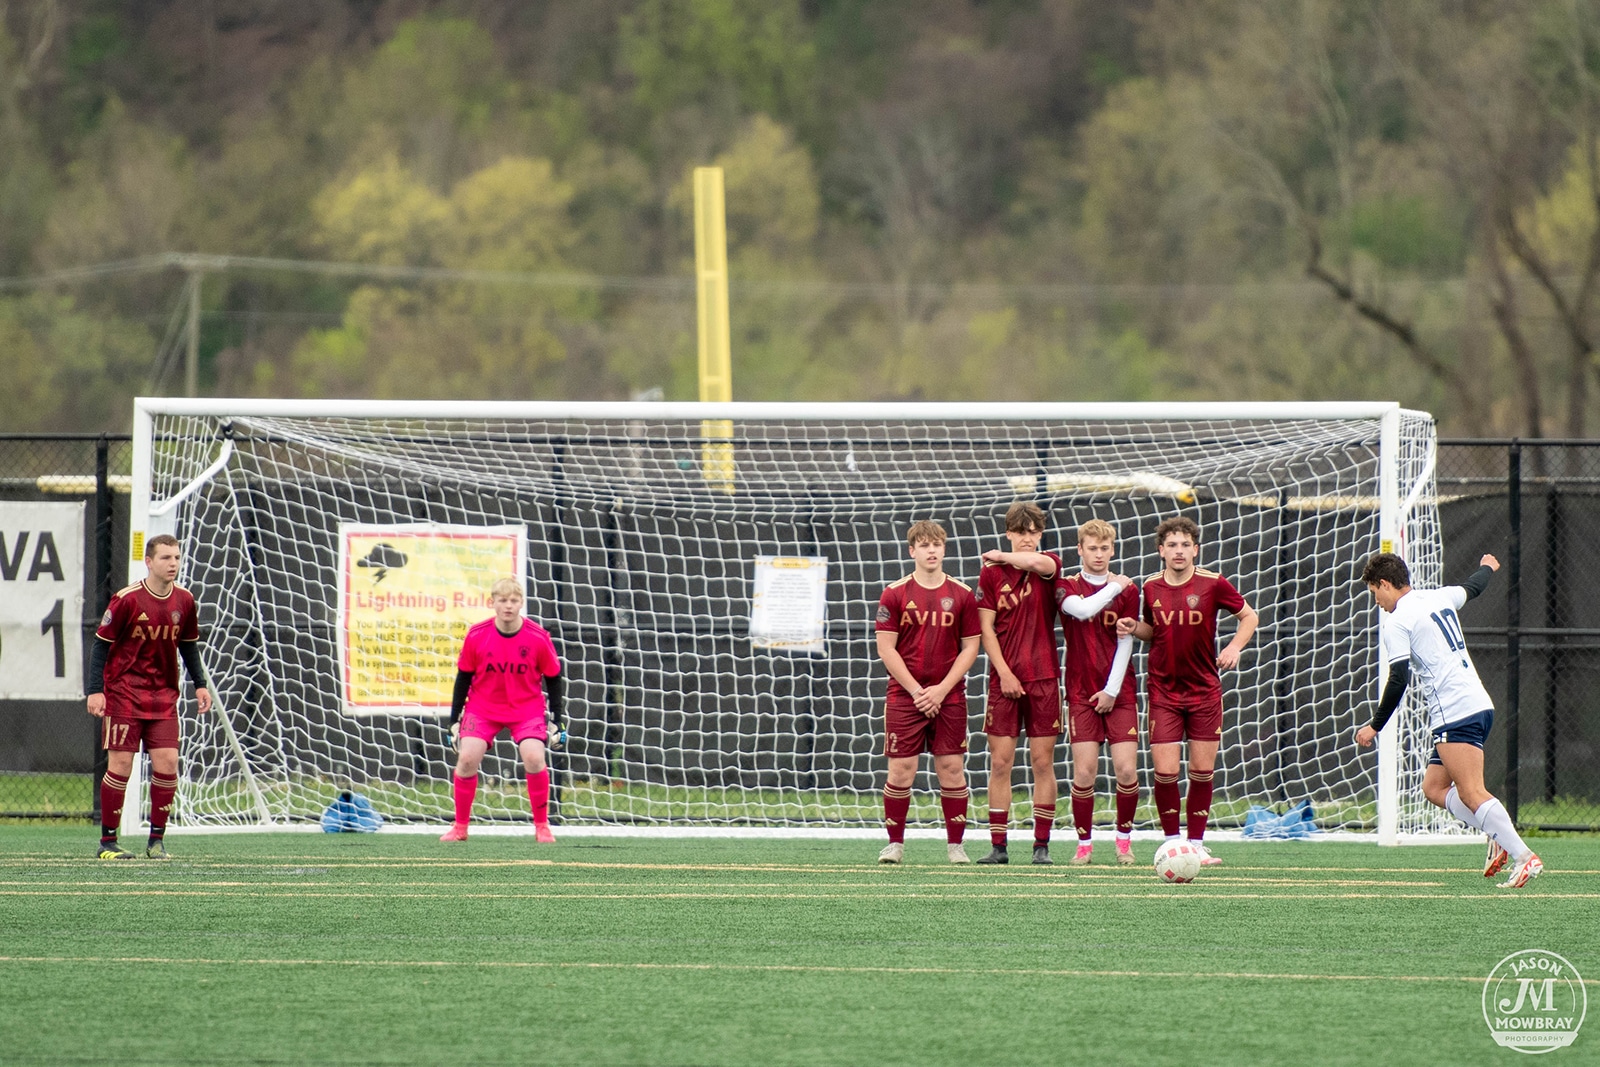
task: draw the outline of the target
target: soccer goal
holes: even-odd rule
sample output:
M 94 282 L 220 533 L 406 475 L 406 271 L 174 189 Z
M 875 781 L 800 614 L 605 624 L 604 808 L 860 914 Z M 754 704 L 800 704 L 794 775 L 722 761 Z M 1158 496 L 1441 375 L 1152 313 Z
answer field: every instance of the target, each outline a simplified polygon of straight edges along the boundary
M 1203 526 L 1202 564 L 1229 576 L 1263 620 L 1240 671 L 1226 677 L 1226 721 L 1212 825 L 1239 826 L 1249 805 L 1312 802 L 1319 825 L 1392 841 L 1449 831 L 1420 795 L 1427 736 L 1420 707 L 1405 708 L 1373 754 L 1357 754 L 1351 733 L 1372 714 L 1379 614 L 1357 582 L 1361 561 L 1382 546 L 1404 553 L 1419 586 L 1437 585 L 1443 559 L 1434 489 L 1434 422 L 1391 403 L 1011 404 L 498 403 L 139 399 L 135 412 L 132 577 L 139 578 L 144 537 L 172 531 L 184 546 L 184 581 L 198 600 L 219 712 L 185 715 L 178 817 L 191 825 L 313 822 L 342 789 L 360 790 L 391 822 L 440 823 L 450 818 L 448 710 L 455 655 L 466 626 L 489 616 L 488 584 L 511 573 L 525 581 L 528 613 L 552 631 L 567 666 L 570 744 L 553 758 L 555 815 L 566 824 L 864 828 L 880 824 L 882 675 L 871 628 L 882 586 L 910 572 L 903 532 L 913 519 L 934 518 L 951 534 L 946 571 L 973 584 L 982 550 L 1002 546 L 1003 513 L 1015 499 L 1034 499 L 1050 518 L 1046 544 L 1074 567 L 1077 524 L 1099 516 L 1119 530 L 1117 569 L 1142 578 L 1160 569 L 1151 538 L 1160 518 L 1184 512 Z M 477 812 L 489 819 L 526 820 L 519 767 L 504 738 L 485 761 Z M 971 780 L 983 783 L 981 658 L 968 683 L 975 724 Z

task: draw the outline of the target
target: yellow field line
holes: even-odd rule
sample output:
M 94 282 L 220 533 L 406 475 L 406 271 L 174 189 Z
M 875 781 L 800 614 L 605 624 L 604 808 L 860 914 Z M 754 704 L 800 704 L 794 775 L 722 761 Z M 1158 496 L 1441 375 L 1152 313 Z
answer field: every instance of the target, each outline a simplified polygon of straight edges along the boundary
M 778 964 L 539 961 L 434 961 L 302 959 L 213 959 L 137 957 L 0 956 L 0 963 L 125 965 L 132 964 L 189 966 L 248 966 L 525 969 L 705 971 L 728 971 L 766 973 L 814 973 L 924 976 L 928 975 L 1174 979 L 1181 980 L 1216 979 L 1284 981 L 1430 982 L 1483 984 L 1484 976 L 1349 974 L 1315 974 L 1294 972 L 1160 971 L 1021 968 L 908 967 Z M 1600 985 L 1600 980 L 1584 979 L 1583 985 Z
M 1355 892 L 1343 893 L 1261 893 L 1209 892 L 1199 885 L 1183 886 L 1159 886 L 1143 892 L 1076 892 L 1037 888 L 1025 894 L 993 892 L 923 892 L 917 891 L 862 893 L 793 892 L 765 893 L 664 892 L 609 893 L 491 892 L 401 893 L 329 891 L 262 892 L 254 886 L 241 886 L 238 893 L 205 889 L 91 890 L 0 890 L 0 897 L 251 897 L 297 899 L 546 899 L 569 900 L 765 900 L 769 899 L 893 901 L 911 899 L 927 899 L 960 901 L 990 899 L 1017 901 L 1083 899 L 1142 899 L 1173 900 L 1216 899 L 1303 900 L 1327 899 L 1334 900 L 1374 899 L 1381 900 L 1503 900 L 1516 899 L 1567 900 L 1600 899 L 1600 893 L 1476 893 L 1472 894 Z
M 993 889 L 994 885 L 953 886 L 943 882 L 899 882 L 889 885 L 867 882 L 841 882 L 818 885 L 800 885 L 790 882 L 673 882 L 651 883 L 648 889 L 809 889 L 821 892 L 837 889 L 877 889 L 887 891 L 922 889 L 938 889 L 951 891 Z M 379 881 L 341 881 L 319 877 L 312 879 L 285 881 L 182 880 L 165 884 L 178 888 L 241 888 L 254 890 L 272 888 L 304 889 L 321 887 L 470 889 L 470 884 L 454 882 Z M 1308 888 L 1348 888 L 1381 886 L 1405 888 L 1445 887 L 1444 881 L 1320 880 L 1235 878 L 1204 876 L 1205 885 L 1276 885 Z M 9 889 L 81 888 L 91 890 L 150 885 L 149 881 L 40 880 L 36 881 L 0 881 L 0 895 L 6 895 Z M 541 889 L 623 888 L 647 889 L 635 882 L 542 881 L 531 883 Z M 1032 884 L 1014 886 L 1016 894 L 1027 896 L 1047 888 Z M 1128 884 L 1128 878 L 1091 883 L 1096 888 Z M 503 882 L 477 888 L 512 888 Z

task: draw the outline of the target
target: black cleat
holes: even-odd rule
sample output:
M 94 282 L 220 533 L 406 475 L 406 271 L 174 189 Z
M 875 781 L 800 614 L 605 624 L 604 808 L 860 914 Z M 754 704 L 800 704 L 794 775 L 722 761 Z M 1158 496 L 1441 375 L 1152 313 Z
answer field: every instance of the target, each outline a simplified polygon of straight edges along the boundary
M 168 861 L 172 858 L 165 848 L 163 840 L 158 839 L 148 844 L 145 853 L 147 859 L 162 861 Z
M 122 848 L 117 842 L 98 844 L 96 855 L 99 860 L 131 860 L 136 858 L 135 854 Z
M 1009 863 L 1009 856 L 1005 846 L 994 846 L 989 854 L 977 860 L 977 864 L 994 865 L 1004 865 Z
M 1033 850 L 1031 863 L 1034 865 L 1054 865 L 1049 854 L 1049 849 L 1047 845 L 1036 845 Z

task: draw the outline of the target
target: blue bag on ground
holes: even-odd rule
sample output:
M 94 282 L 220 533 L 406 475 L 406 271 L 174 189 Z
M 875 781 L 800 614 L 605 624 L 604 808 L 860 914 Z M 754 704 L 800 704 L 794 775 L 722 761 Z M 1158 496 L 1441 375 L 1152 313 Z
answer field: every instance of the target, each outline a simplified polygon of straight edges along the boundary
M 1281 839 L 1304 838 L 1320 832 L 1314 821 L 1314 813 L 1311 803 L 1307 800 L 1293 806 L 1281 814 L 1261 805 L 1252 805 L 1247 812 L 1242 836 L 1249 839 Z
M 383 825 L 383 818 L 365 797 L 348 790 L 342 792 L 327 809 L 322 816 L 321 823 L 324 832 L 374 832 Z

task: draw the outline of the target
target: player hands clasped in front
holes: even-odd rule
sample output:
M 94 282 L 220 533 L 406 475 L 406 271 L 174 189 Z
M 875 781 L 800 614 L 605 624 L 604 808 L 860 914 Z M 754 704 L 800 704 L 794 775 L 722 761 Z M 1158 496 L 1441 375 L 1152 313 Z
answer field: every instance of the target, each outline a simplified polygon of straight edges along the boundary
M 132 859 L 135 855 L 119 846 L 118 831 L 133 761 L 142 744 L 150 758 L 150 832 L 145 853 L 149 859 L 167 860 L 164 833 L 176 793 L 178 764 L 179 658 L 196 686 L 196 707 L 202 715 L 210 710 L 211 696 L 199 656 L 198 619 L 193 595 L 176 584 L 181 554 L 176 538 L 162 534 L 147 540 L 145 554 L 147 578 L 116 593 L 104 614 L 92 644 L 85 685 L 88 713 L 102 720 L 102 745 L 107 751 L 107 770 L 101 784 L 102 834 L 96 855 L 101 859 Z
M 1188 517 L 1178 516 L 1164 520 L 1157 528 L 1156 539 L 1164 570 L 1144 582 L 1142 620 L 1121 619 L 1117 631 L 1150 643 L 1147 670 L 1147 694 L 1154 797 L 1164 836 L 1171 841 L 1179 836 L 1179 792 L 1177 783 L 1183 741 L 1188 741 L 1188 775 L 1184 819 L 1188 840 L 1200 848 L 1204 867 L 1221 863 L 1204 848 L 1203 839 L 1213 794 L 1213 775 L 1221 739 L 1222 691 L 1219 671 L 1234 669 L 1258 624 L 1258 615 L 1225 577 L 1197 566 L 1200 541 L 1200 527 Z M 1216 648 L 1218 611 L 1234 614 L 1238 624 L 1233 639 L 1219 652 Z
M 556 840 L 549 824 L 550 777 L 546 762 L 546 693 L 557 733 L 551 744 L 557 748 L 564 737 L 561 664 L 549 632 L 522 615 L 524 599 L 521 583 L 506 577 L 491 586 L 491 601 L 495 615 L 469 629 L 458 660 L 458 673 L 452 702 L 451 733 L 457 740 L 458 756 L 453 783 L 455 818 L 452 828 L 440 837 L 442 841 L 465 841 L 482 759 L 500 731 L 508 729 L 521 754 L 527 773 L 527 788 L 537 840 L 544 844 Z
M 911 788 L 922 751 L 932 752 L 947 836 L 947 856 L 952 863 L 970 863 L 962 845 L 969 797 L 964 767 L 968 744 L 965 675 L 977 657 L 980 640 L 979 610 L 969 587 L 943 573 L 946 533 L 938 523 L 923 521 L 912 524 L 906 537 L 915 568 L 912 574 L 889 585 L 880 597 L 875 622 L 877 652 L 889 674 L 886 698 L 885 752 L 889 763 L 884 798 L 885 824 L 890 843 L 879 854 L 880 863 L 901 863 Z
M 1033 864 L 1050 864 L 1048 846 L 1056 812 L 1055 750 L 1062 723 L 1052 587 L 1060 568 L 1059 557 L 1039 550 L 1046 520 L 1039 506 L 1021 501 L 1007 509 L 1005 534 L 1011 549 L 986 551 L 976 594 L 984 650 L 990 663 L 984 728 L 989 748 L 988 814 L 992 851 L 977 862 L 981 864 L 1008 864 L 1007 837 L 1012 789 L 1011 779 L 1019 733 L 1026 732 L 1033 777 Z
M 1423 791 L 1428 800 L 1489 837 L 1484 877 L 1493 877 L 1511 860 L 1514 869 L 1501 887 L 1518 889 L 1543 871 L 1543 863 L 1520 837 L 1506 809 L 1484 786 L 1482 749 L 1493 723 L 1493 704 L 1470 659 L 1457 611 L 1486 588 L 1499 565 L 1494 555 L 1483 555 L 1479 569 L 1461 585 L 1432 590 L 1412 589 L 1407 564 L 1394 553 L 1377 553 L 1366 562 L 1361 579 L 1378 605 L 1390 618 L 1381 635 L 1381 651 L 1389 672 L 1374 720 L 1357 730 L 1357 744 L 1369 747 L 1399 705 L 1410 681 L 1415 681 L 1427 707 L 1434 747 L 1423 777 Z
M 1082 567 L 1078 574 L 1058 578 L 1056 590 L 1066 649 L 1065 681 L 1072 770 L 1071 803 L 1078 844 L 1072 863 L 1079 866 L 1091 862 L 1096 780 L 1101 743 L 1109 744 L 1115 779 L 1115 842 L 1117 863 L 1127 865 L 1135 863 L 1130 839 L 1138 800 L 1137 765 L 1138 743 L 1136 686 L 1126 678 L 1135 639 L 1131 634 L 1118 634 L 1121 619 L 1138 620 L 1139 592 L 1130 578 L 1109 571 L 1115 551 L 1115 530 L 1109 523 L 1093 518 L 1079 527 L 1078 550 Z

